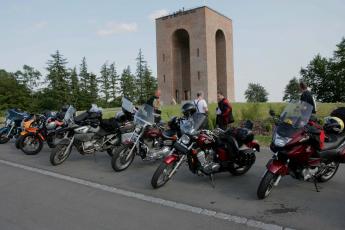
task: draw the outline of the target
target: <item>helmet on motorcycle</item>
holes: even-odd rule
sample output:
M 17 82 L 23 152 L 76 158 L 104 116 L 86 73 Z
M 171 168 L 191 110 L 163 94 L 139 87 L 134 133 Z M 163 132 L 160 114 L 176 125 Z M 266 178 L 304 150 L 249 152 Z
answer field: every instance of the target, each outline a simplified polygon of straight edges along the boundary
M 183 114 L 184 114 L 184 116 L 188 117 L 192 115 L 196 112 L 196 105 L 195 107 L 194 103 L 190 102 L 186 102 L 182 107 L 181 109 Z
M 331 131 L 337 133 L 341 133 L 344 129 L 344 123 L 340 118 L 336 117 L 326 117 L 325 120 L 324 129 L 327 131 Z

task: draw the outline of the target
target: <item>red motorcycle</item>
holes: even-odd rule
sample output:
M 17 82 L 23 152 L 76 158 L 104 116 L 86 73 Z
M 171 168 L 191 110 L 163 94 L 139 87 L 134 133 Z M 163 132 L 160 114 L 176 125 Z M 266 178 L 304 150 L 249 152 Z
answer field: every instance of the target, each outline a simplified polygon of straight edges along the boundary
M 190 171 L 195 174 L 209 176 L 213 184 L 214 178 L 214 174 L 222 172 L 229 172 L 234 175 L 244 175 L 251 167 L 255 161 L 255 152 L 260 150 L 259 144 L 252 140 L 255 138 L 252 132 L 249 128 L 228 129 L 225 133 L 222 129 L 217 129 L 213 131 L 199 129 L 204 123 L 205 116 L 195 113 L 189 120 L 181 120 L 180 128 L 182 136 L 176 141 L 170 154 L 164 159 L 155 172 L 151 180 L 151 185 L 155 188 L 161 187 L 167 183 L 177 171 L 184 162 L 188 164 Z
M 332 127 L 321 127 L 317 122 L 311 121 L 312 106 L 307 103 L 295 101 L 288 104 L 280 116 L 280 118 L 275 118 L 276 126 L 274 130 L 272 141 L 270 148 L 275 153 L 270 161 L 266 165 L 267 169 L 262 178 L 257 191 L 257 197 L 262 200 L 269 195 L 274 187 L 278 185 L 282 177 L 286 175 L 290 175 L 294 178 L 306 181 L 310 181 L 314 183 L 317 192 L 318 191 L 317 182 L 325 182 L 331 179 L 336 173 L 340 163 L 345 163 L 345 133 L 339 134 L 331 140 L 325 142 L 325 135 L 327 140 L 328 130 Z M 275 117 L 274 111 L 270 111 L 271 116 Z

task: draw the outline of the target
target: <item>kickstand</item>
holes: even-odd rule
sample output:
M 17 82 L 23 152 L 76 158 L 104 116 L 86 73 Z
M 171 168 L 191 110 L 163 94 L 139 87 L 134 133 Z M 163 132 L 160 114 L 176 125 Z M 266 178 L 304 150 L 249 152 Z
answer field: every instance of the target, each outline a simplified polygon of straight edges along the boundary
M 215 188 L 215 182 L 214 175 L 212 172 L 209 177 L 210 178 L 212 187 Z
M 317 192 L 320 192 L 317 185 L 317 180 L 314 176 L 313 184 L 314 183 L 315 188 Z

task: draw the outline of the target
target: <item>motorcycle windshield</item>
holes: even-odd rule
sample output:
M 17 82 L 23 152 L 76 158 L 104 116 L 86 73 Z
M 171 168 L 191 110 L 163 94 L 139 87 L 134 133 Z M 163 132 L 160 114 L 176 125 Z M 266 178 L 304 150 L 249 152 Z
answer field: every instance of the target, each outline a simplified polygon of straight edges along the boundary
M 74 115 L 76 111 L 76 110 L 73 106 L 69 106 L 68 110 L 66 112 L 63 121 L 64 119 L 64 123 L 68 124 L 72 122 L 73 120 Z
M 291 101 L 285 108 L 281 115 L 279 121 L 279 125 L 278 123 L 276 131 L 280 136 L 285 137 L 291 137 L 296 132 L 302 128 L 306 126 L 310 119 L 312 113 L 313 107 L 309 104 L 305 102 L 297 101 Z
M 199 130 L 205 121 L 206 117 L 204 114 L 198 113 L 194 113 L 192 116 L 186 119 L 181 120 L 180 125 L 180 129 L 182 134 L 185 134 L 192 135 Z
M 123 97 L 122 100 L 122 108 L 127 111 L 132 113 L 134 109 L 134 107 L 133 103 L 129 100 L 127 98 Z
M 147 125 L 152 125 L 154 122 L 154 108 L 151 106 L 147 104 L 146 104 L 140 108 L 136 113 L 134 117 L 134 120 L 136 124 Z
M 22 120 L 26 117 L 29 115 L 27 113 L 23 113 L 16 111 L 13 109 L 9 109 L 7 112 L 7 119 L 14 120 Z

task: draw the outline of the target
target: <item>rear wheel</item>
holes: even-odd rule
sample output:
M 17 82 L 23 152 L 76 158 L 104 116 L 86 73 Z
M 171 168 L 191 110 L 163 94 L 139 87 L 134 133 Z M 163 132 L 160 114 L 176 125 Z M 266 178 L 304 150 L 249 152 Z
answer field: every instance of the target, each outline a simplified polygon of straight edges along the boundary
M 113 170 L 117 172 L 122 171 L 126 169 L 130 166 L 134 159 L 135 155 L 134 153 L 127 159 L 126 159 L 132 147 L 132 145 L 123 145 L 123 144 L 118 147 L 114 148 L 112 153 L 113 153 L 111 164 Z
M 57 144 L 55 148 L 53 148 L 50 156 L 50 160 L 51 164 L 55 166 L 58 165 L 62 164 L 69 156 L 71 152 L 72 148 L 71 146 L 67 152 L 67 148 L 69 144 L 70 143 L 65 143 L 67 144 Z
M 35 155 L 39 153 L 42 149 L 43 145 L 43 141 L 39 138 L 39 136 L 33 133 L 27 133 L 22 137 L 21 142 L 19 145 L 21 146 L 21 150 L 27 155 Z
M 336 173 L 339 167 L 339 162 L 328 162 L 330 163 L 326 164 L 326 168 L 322 175 L 317 178 L 318 181 L 321 182 L 326 182 L 330 180 Z
M 159 188 L 166 184 L 170 179 L 169 176 L 173 170 L 175 166 L 175 164 L 174 163 L 170 164 L 168 164 L 164 162 L 162 162 L 157 169 L 154 174 L 151 180 L 151 184 L 154 189 Z
M 267 197 L 271 192 L 274 186 L 275 181 L 277 180 L 278 176 L 267 170 L 263 177 L 258 188 L 257 192 L 257 196 L 259 199 L 263 199 Z

